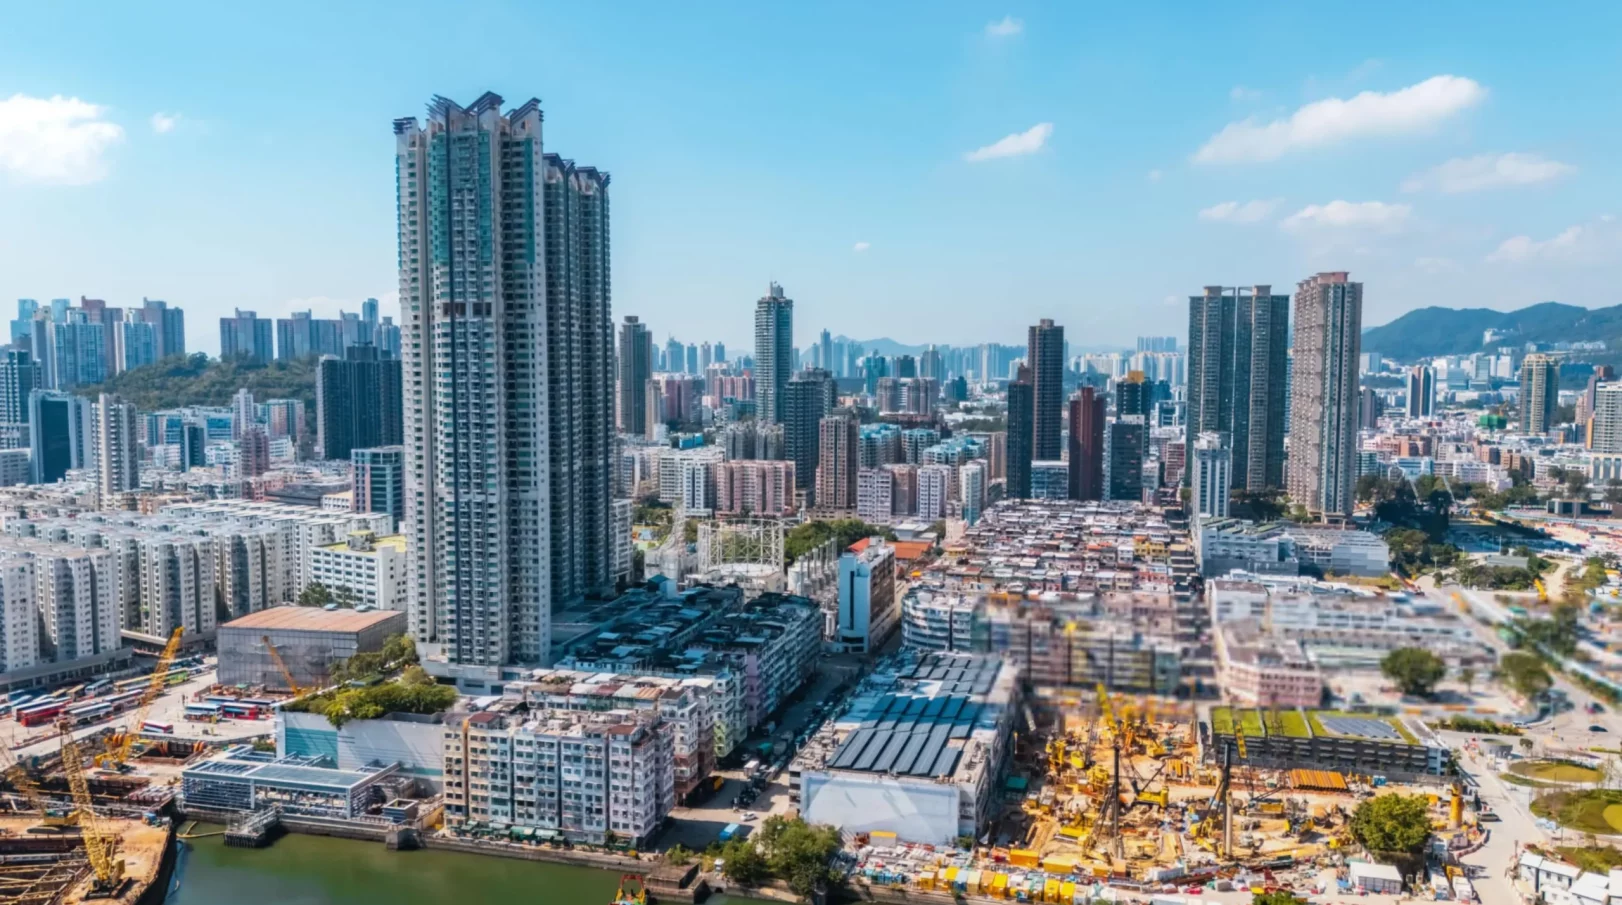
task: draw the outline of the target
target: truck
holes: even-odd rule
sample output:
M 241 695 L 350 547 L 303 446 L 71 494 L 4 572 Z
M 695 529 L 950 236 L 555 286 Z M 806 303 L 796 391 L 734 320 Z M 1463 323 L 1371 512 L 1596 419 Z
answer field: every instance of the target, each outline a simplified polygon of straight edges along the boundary
M 740 825 L 735 822 L 724 827 L 719 834 L 719 841 L 723 843 L 729 841 L 737 835 L 741 829 Z

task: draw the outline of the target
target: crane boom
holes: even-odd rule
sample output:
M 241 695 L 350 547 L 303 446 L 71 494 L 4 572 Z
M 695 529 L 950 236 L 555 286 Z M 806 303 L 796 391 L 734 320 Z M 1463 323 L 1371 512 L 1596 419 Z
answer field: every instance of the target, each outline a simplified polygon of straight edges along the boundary
M 290 693 L 296 698 L 304 692 L 297 683 L 278 650 L 274 645 L 267 634 L 261 639 L 288 685 Z
M 64 720 L 57 725 L 61 735 L 61 759 L 79 815 L 82 840 L 96 877 L 96 888 L 103 890 L 113 890 L 123 881 L 124 861 L 115 857 L 118 838 L 94 812 L 93 801 L 85 774 L 83 755 L 72 734 L 72 722 Z
M 15 763 L 4 771 L 4 775 L 11 785 L 27 799 L 32 809 L 39 813 L 45 826 L 70 826 L 75 820 L 74 816 L 59 811 L 53 814 L 51 806 L 44 798 L 21 762 Z
M 129 759 L 135 739 L 146 721 L 152 705 L 165 687 L 168 671 L 178 651 L 184 628 L 177 626 L 160 655 L 145 689 L 141 697 L 131 725 L 118 738 L 117 744 L 110 752 L 112 764 L 120 767 Z

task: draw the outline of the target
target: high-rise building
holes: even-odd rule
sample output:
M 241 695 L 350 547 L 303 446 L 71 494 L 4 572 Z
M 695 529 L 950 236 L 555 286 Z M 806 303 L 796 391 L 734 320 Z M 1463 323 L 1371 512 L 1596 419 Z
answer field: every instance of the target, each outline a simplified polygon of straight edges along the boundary
M 953 466 L 941 464 L 919 465 L 916 470 L 917 501 L 916 514 L 920 518 L 931 522 L 945 517 L 949 500 L 952 492 L 951 483 L 953 476 Z
M 1031 469 L 1034 458 L 1033 453 L 1035 396 L 1028 368 L 1021 367 L 1017 379 L 1007 385 L 1006 497 L 1013 499 L 1024 499 L 1031 497 Z
M 123 321 L 108 326 L 113 343 L 111 354 L 113 361 L 112 373 L 118 373 L 152 364 L 159 360 L 159 331 L 157 327 L 144 321 Z
M 899 625 L 900 603 L 895 580 L 896 567 L 894 548 L 874 536 L 861 551 L 843 551 L 838 562 L 838 609 L 833 643 L 838 650 L 853 653 L 865 653 L 878 650 Z
M 1026 361 L 1031 373 L 1033 392 L 1033 431 L 1032 450 L 1033 460 L 1057 460 L 1062 456 L 1061 432 L 1063 392 L 1062 387 L 1064 368 L 1064 340 L 1063 327 L 1055 325 L 1051 319 L 1041 319 L 1038 324 L 1029 328 Z
M 760 418 L 764 422 L 779 421 L 783 427 L 785 453 L 788 460 L 794 462 L 797 490 L 811 490 L 814 486 L 819 454 L 819 424 L 833 407 L 835 400 L 835 387 L 831 376 L 823 369 L 807 369 L 795 375 L 785 386 L 782 395 L 782 409 L 777 419 Z M 757 392 L 761 383 L 757 377 Z
M 1406 410 L 1409 418 L 1429 418 L 1434 416 L 1436 392 L 1435 381 L 1435 371 L 1430 366 L 1416 365 L 1409 370 L 1407 377 L 1407 395 Z
M 1275 488 L 1284 485 L 1284 450 L 1289 310 L 1289 296 L 1272 294 L 1270 285 L 1258 285 L 1249 289 L 1207 286 L 1202 295 L 1190 297 L 1188 345 L 1186 360 L 1187 381 L 1186 434 L 1189 446 L 1199 434 L 1212 431 L 1227 433 L 1233 458 L 1232 480 L 1234 488 Z
M 29 400 L 33 391 L 39 384 L 39 368 L 27 349 L 8 349 L 0 360 L 0 436 L 5 442 L 1 446 L 28 446 Z
M 55 483 L 70 470 L 88 468 L 94 461 L 94 444 L 95 428 L 90 400 L 68 393 L 35 388 L 29 399 L 29 415 L 31 450 L 31 484 Z
M 962 506 L 962 519 L 970 525 L 975 524 L 986 508 L 986 467 L 984 461 L 978 459 L 967 462 L 958 468 L 959 488 L 959 496 Z
M 488 92 L 466 107 L 439 96 L 430 103 L 426 127 L 413 117 L 396 120 L 399 255 L 404 367 L 407 540 L 412 569 L 409 623 L 427 667 L 474 687 L 497 680 L 502 664 L 545 664 L 550 646 L 551 610 L 548 394 L 547 377 L 546 214 L 540 104 L 533 99 L 503 114 L 501 97 Z
M 815 486 L 815 504 L 818 509 L 829 511 L 853 511 L 857 503 L 857 478 L 859 467 L 859 424 L 857 418 L 840 412 L 824 417 L 819 424 L 819 448 Z
M 11 321 L 10 336 L 12 345 L 26 346 L 32 334 L 36 315 L 39 309 L 38 301 L 30 298 L 19 298 L 18 303 L 18 317 Z
M 352 510 L 358 512 L 386 512 L 394 517 L 398 526 L 405 516 L 405 451 L 402 445 L 354 449 L 351 453 L 353 479 Z
M 1324 272 L 1302 281 L 1297 287 L 1293 323 L 1293 362 L 1288 490 L 1291 499 L 1314 515 L 1330 519 L 1350 518 L 1354 506 L 1353 489 L 1357 474 L 1358 403 L 1359 395 L 1358 367 L 1363 284 L 1349 281 L 1347 272 Z
M 259 423 L 259 407 L 250 388 L 244 387 L 233 394 L 231 402 L 233 439 L 240 437 L 243 432 Z
M 237 477 L 254 478 L 262 475 L 270 469 L 270 451 L 268 435 L 262 426 L 254 425 L 243 430 L 238 440 Z
M 136 409 L 134 405 L 124 402 L 119 396 L 102 393 L 93 408 L 96 454 L 101 494 L 105 497 L 137 489 L 140 485 L 139 469 L 140 455 Z
M 37 323 L 31 335 L 31 354 L 41 366 L 44 385 L 52 389 L 71 389 L 78 386 L 101 384 L 108 377 L 107 328 L 103 324 L 90 322 L 82 309 L 69 309 L 64 312 L 64 322 Z
M 179 445 L 179 470 L 184 472 L 196 467 L 206 467 L 208 463 L 206 454 L 207 444 L 207 429 L 203 424 L 193 423 L 183 423 L 180 428 Z
M 314 356 L 343 356 L 345 344 L 342 319 L 318 319 L 313 317 L 313 311 L 306 310 L 302 312 L 294 312 L 290 318 L 276 318 L 276 356 L 278 360 L 289 361 Z
M 143 298 L 143 308 L 131 311 L 133 318 L 153 325 L 156 332 L 157 357 L 161 359 L 167 357 L 185 355 L 187 350 L 185 335 L 184 313 L 182 309 L 169 307 L 166 301 L 147 299 Z
M 1520 430 L 1528 434 L 1547 434 L 1554 425 L 1555 414 L 1558 408 L 1559 365 L 1557 359 L 1541 353 L 1534 353 L 1526 356 L 1522 363 L 1520 374 L 1519 408 Z
M 1125 378 L 1117 382 L 1115 391 L 1117 415 L 1133 415 L 1148 418 L 1152 406 L 1153 384 L 1147 381 L 1143 371 L 1129 371 Z
M 1383 412 L 1383 403 L 1377 391 L 1371 387 L 1364 387 L 1360 389 L 1359 400 L 1359 427 L 1364 430 L 1377 430 L 1379 418 Z
M 378 323 L 378 312 L 379 304 L 377 298 L 366 298 L 362 304 L 361 319 L 363 323 L 374 325 Z
M 786 408 L 783 398 L 795 366 L 792 341 L 793 323 L 793 302 L 785 296 L 781 286 L 772 281 L 767 295 L 757 301 L 755 317 L 755 364 L 754 371 L 757 418 L 768 423 L 782 423 Z M 803 470 L 806 464 L 797 461 L 797 466 Z
M 817 359 L 816 366 L 828 371 L 837 376 L 839 368 L 833 357 L 833 342 L 828 329 L 823 329 L 820 333 L 816 353 Z
M 941 382 L 945 380 L 945 369 L 942 353 L 931 343 L 920 356 L 919 363 L 919 376 Z
M 1071 500 L 1102 500 L 1104 491 L 1104 435 L 1106 419 L 1105 399 L 1091 386 L 1083 386 L 1072 395 L 1069 401 L 1068 465 L 1069 469 L 1068 488 Z
M 1147 447 L 1147 427 L 1139 416 L 1127 416 L 1109 422 L 1104 433 L 1104 500 L 1141 502 L 1143 494 L 1143 464 Z
M 1139 336 L 1137 340 L 1137 352 L 1168 353 L 1175 353 L 1178 349 L 1178 339 L 1174 336 Z
M 551 541 L 551 598 L 554 607 L 569 605 L 589 595 L 610 592 L 613 585 L 614 534 L 611 522 L 614 443 L 614 343 L 611 307 L 609 173 L 577 164 L 556 154 L 546 154 L 545 200 L 547 219 L 544 240 L 546 254 L 547 360 L 550 397 L 547 416 L 549 426 Z
M 1231 485 L 1232 457 L 1227 435 L 1219 432 L 1205 432 L 1195 439 L 1194 460 L 1190 471 L 1191 501 L 1195 512 L 1200 518 L 1226 518 L 1229 511 L 1229 493 Z
M 618 430 L 623 433 L 640 435 L 646 433 L 647 383 L 653 373 L 652 363 L 653 351 L 652 334 L 636 315 L 626 315 L 619 334 L 618 365 Z
M 253 362 L 264 363 L 275 360 L 273 322 L 268 318 L 259 318 L 255 312 L 236 309 L 233 316 L 220 318 L 220 355 L 221 359 L 242 356 Z
M 357 344 L 346 349 L 344 358 L 324 357 L 319 363 L 316 388 L 318 454 L 325 459 L 348 459 L 353 449 L 400 444 L 403 439 L 402 364 L 399 360 L 382 358 L 375 347 Z

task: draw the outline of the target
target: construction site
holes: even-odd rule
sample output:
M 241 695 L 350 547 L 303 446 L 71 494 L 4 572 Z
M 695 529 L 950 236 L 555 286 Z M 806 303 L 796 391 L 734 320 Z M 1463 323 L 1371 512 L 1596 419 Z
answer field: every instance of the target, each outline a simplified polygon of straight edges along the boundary
M 97 901 L 135 903 L 162 903 L 174 829 L 171 809 L 184 768 L 208 754 L 218 742 L 187 736 L 229 719 L 257 721 L 262 716 L 258 689 L 175 681 L 193 674 L 175 666 L 181 638 L 178 629 L 158 655 L 150 673 L 100 688 L 81 687 L 44 694 L 13 707 L 10 717 L 34 732 L 13 747 L 17 755 L 1 773 L 5 789 L 0 795 L 0 901 L 29 905 Z M 150 718 L 161 697 L 164 711 L 184 711 L 188 734 L 177 733 L 177 724 Z M 258 730 L 256 723 L 243 723 L 237 735 Z M 116 701 L 108 714 L 99 701 Z
M 1036 695 L 1037 733 L 1016 741 L 1002 812 L 970 849 L 909 844 L 883 832 L 858 840 L 861 873 L 873 884 L 1036 901 L 1081 901 L 1097 892 L 1095 883 L 1147 890 L 1235 878 L 1275 877 L 1282 886 L 1306 881 L 1320 869 L 1344 865 L 1353 848 L 1349 818 L 1362 799 L 1390 791 L 1429 795 L 1437 834 L 1452 851 L 1467 848 L 1481 837 L 1460 790 L 1441 784 L 1402 787 L 1379 777 L 1313 769 L 1271 767 L 1254 763 L 1241 718 L 1229 735 L 1213 736 L 1186 701 L 1112 697 L 1100 685 L 1093 696 L 1067 691 Z

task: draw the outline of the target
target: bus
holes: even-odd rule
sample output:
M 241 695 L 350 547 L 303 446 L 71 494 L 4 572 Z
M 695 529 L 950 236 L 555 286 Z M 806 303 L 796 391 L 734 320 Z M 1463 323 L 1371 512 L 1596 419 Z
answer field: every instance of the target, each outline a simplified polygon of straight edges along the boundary
M 172 735 L 175 731 L 174 724 L 149 720 L 142 723 L 140 730 L 143 733 L 151 733 Z
M 17 720 L 21 725 L 29 727 L 47 724 L 61 715 L 66 705 L 65 702 L 52 700 L 32 704 L 17 710 Z
M 165 685 L 172 686 L 180 684 L 188 680 L 191 676 L 191 672 L 187 669 L 173 669 L 165 676 Z
M 99 695 L 111 687 L 112 683 L 110 679 L 103 678 L 95 681 L 85 687 L 85 695 L 90 696 Z
M 131 705 L 137 704 L 143 695 L 143 691 L 137 690 L 133 691 L 124 692 L 107 697 L 106 702 L 112 705 L 116 709 L 123 709 Z
M 74 725 L 83 725 L 106 717 L 112 714 L 113 710 L 112 705 L 106 702 L 95 702 L 79 706 L 68 708 L 66 712 L 67 718 L 72 721 Z
M 113 684 L 119 691 L 138 690 L 149 684 L 150 680 L 150 676 L 142 676 L 129 679 L 121 680 Z
M 216 722 L 220 717 L 220 705 L 209 703 L 190 703 L 185 706 L 183 717 L 189 721 Z
M 67 700 L 76 700 L 82 696 L 86 686 L 82 684 L 65 689 L 57 694 Z
M 221 703 L 218 710 L 222 716 L 233 719 L 241 719 L 254 720 L 259 718 L 261 710 L 257 706 L 240 702 Z

